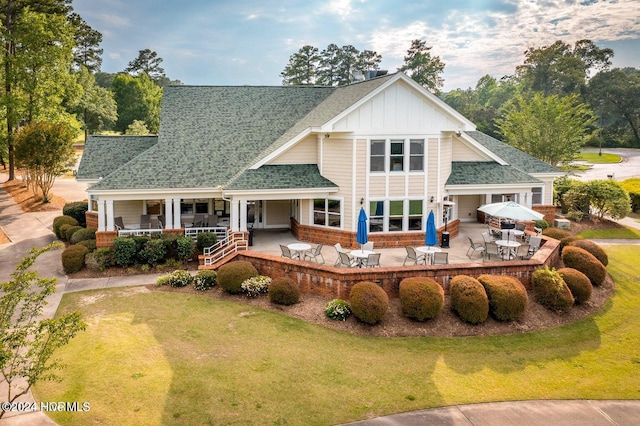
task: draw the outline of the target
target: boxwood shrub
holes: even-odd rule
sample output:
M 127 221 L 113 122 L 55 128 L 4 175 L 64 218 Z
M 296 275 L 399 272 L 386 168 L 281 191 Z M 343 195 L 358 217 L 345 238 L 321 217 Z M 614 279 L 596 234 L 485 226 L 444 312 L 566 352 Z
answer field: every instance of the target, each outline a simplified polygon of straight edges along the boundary
M 556 270 L 545 267 L 535 271 L 532 276 L 532 283 L 534 296 L 537 302 L 546 307 L 554 311 L 565 312 L 569 310 L 574 304 L 574 298 L 572 293 L 560 274 Z
M 95 240 L 95 234 L 97 230 L 96 228 L 82 228 L 73 234 L 69 241 L 72 244 L 76 244 L 81 241 L 88 240 Z
M 176 248 L 176 255 L 179 260 L 185 262 L 189 259 L 194 255 L 195 251 L 193 240 L 191 237 L 184 236 L 180 236 L 175 240 Z
M 89 250 L 85 247 L 80 245 L 70 245 L 63 251 L 61 256 L 63 268 L 66 274 L 71 274 L 80 271 L 84 265 L 85 257 Z
M 143 249 L 138 253 L 138 257 L 145 263 L 153 266 L 157 265 L 160 261 L 164 259 L 166 251 L 165 245 L 165 241 L 161 239 L 150 239 L 145 242 Z
M 561 268 L 556 271 L 563 279 L 570 290 L 574 298 L 576 304 L 586 303 L 592 295 L 593 287 L 588 277 L 578 270 L 571 268 Z
M 598 286 L 603 284 L 606 278 L 606 271 L 605 267 L 597 258 L 587 251 L 579 247 L 573 246 L 566 246 L 562 254 L 562 259 L 564 266 L 578 270 L 587 276 L 590 280 L 592 284 Z
M 298 303 L 300 299 L 300 290 L 298 284 L 292 279 L 288 277 L 278 278 L 273 279 L 269 288 L 268 292 L 269 302 L 282 305 L 292 305 Z
M 64 215 L 56 217 L 53 221 L 53 231 L 57 238 L 63 239 L 63 235 L 61 233 L 61 226 L 67 224 L 65 225 L 76 226 L 80 224 L 74 217 Z
M 542 234 L 548 237 L 553 238 L 557 240 L 561 240 L 563 239 L 571 236 L 571 233 L 567 230 L 555 227 L 550 227 L 543 230 Z
M 425 277 L 410 277 L 402 280 L 399 285 L 399 296 L 403 314 L 410 318 L 420 321 L 424 321 L 436 317 L 441 311 L 444 305 L 444 290 L 435 280 Z
M 388 297 L 386 293 L 383 289 L 373 282 L 363 281 L 355 284 L 352 288 L 350 294 L 350 306 L 353 314 L 362 322 L 373 325 L 382 321 L 388 309 L 389 303 Z
M 608 264 L 608 256 L 602 247 L 596 243 L 592 241 L 584 239 L 579 239 L 581 240 L 576 240 L 570 243 L 570 245 L 581 248 L 589 252 L 595 257 L 606 267 Z
M 86 218 L 85 214 L 88 209 L 88 202 L 84 201 L 79 201 L 77 202 L 72 202 L 65 204 L 62 211 L 63 215 L 70 216 L 76 219 L 80 226 L 85 227 L 86 225 Z
M 69 241 L 71 241 L 72 236 L 78 231 L 86 229 L 78 225 L 74 226 L 64 226 L 63 224 L 64 234 L 64 240 Z
M 135 262 L 137 250 L 136 242 L 134 239 L 127 237 L 116 237 L 113 242 L 113 247 L 114 251 L 113 256 L 113 261 L 115 265 L 120 266 L 128 266 L 134 264 Z
M 95 251 L 97 247 L 97 243 L 95 239 L 92 239 L 88 240 L 83 240 L 78 242 L 77 244 L 80 245 L 87 247 L 90 253 L 91 252 Z
M 491 314 L 499 321 L 514 321 L 520 319 L 526 310 L 528 302 L 528 298 L 526 290 L 522 283 L 514 277 L 502 275 L 492 275 L 486 274 L 478 277 L 478 281 L 482 284 L 486 291 L 489 302 L 489 309 Z
M 196 245 L 201 254 L 203 252 L 204 248 L 212 246 L 217 243 L 217 235 L 212 232 L 203 232 L 197 234 L 196 241 Z
M 221 266 L 218 270 L 217 279 L 220 286 L 229 293 L 234 294 L 238 294 L 242 292 L 242 283 L 249 278 L 258 275 L 258 272 L 254 266 L 248 261 L 234 261 Z
M 476 279 L 472 277 L 464 275 L 459 275 L 452 278 L 449 289 L 451 308 L 463 321 L 472 324 L 478 324 L 484 322 L 488 318 L 489 306 L 488 298 L 485 290 L 482 284 Z
M 113 250 L 109 247 L 103 247 L 96 249 L 93 253 L 88 253 L 85 258 L 85 264 L 88 268 L 92 270 L 103 271 L 108 267 L 112 266 L 113 262 Z
M 197 272 L 194 277 L 194 288 L 200 291 L 204 291 L 208 290 L 212 288 L 216 285 L 217 276 L 216 271 L 203 269 Z

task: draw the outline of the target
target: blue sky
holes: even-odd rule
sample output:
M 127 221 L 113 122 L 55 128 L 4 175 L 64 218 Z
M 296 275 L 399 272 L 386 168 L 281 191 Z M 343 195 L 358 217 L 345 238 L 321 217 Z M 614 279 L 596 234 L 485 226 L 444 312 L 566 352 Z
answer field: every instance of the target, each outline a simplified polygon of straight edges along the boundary
M 571 44 L 580 39 L 591 39 L 600 47 L 614 48 L 613 66 L 640 67 L 640 2 L 636 0 L 290 0 L 268 0 L 73 0 L 73 7 L 89 25 L 103 34 L 103 72 L 119 72 L 146 47 L 157 52 L 168 77 L 192 85 L 281 85 L 280 75 L 291 55 L 307 43 L 324 50 L 331 42 L 341 46 L 351 44 L 359 50 L 374 50 L 383 56 L 381 67 L 395 73 L 413 39 L 425 40 L 446 65 L 443 77 L 445 81 L 444 90 L 474 87 L 479 78 L 488 73 L 498 78 L 513 71 L 524 59 L 523 52 L 530 47 L 540 47 L 561 40 Z

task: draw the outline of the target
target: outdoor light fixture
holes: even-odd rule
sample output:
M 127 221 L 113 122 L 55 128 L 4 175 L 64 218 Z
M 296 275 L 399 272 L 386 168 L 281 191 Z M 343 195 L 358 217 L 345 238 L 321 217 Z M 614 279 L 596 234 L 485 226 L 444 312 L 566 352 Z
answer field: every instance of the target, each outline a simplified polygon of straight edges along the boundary
M 433 203 L 434 201 L 434 196 L 431 196 L 430 198 L 430 202 Z
M 360 205 L 363 205 L 364 203 L 364 198 L 361 198 L 360 203 Z
M 326 133 L 325 136 L 325 138 L 328 138 L 326 139 L 330 138 L 330 134 L 328 133 Z

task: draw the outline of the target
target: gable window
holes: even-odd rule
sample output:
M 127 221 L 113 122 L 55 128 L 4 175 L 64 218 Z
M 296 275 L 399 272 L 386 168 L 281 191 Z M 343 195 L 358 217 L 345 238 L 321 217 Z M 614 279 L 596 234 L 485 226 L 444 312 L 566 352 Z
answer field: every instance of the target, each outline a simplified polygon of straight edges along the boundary
M 341 204 L 340 200 L 326 199 L 314 199 L 313 204 L 313 221 L 314 225 L 326 226 L 339 228 L 341 225 Z
M 410 139 L 410 156 L 409 165 L 410 171 L 424 171 L 424 140 L 420 139 Z
M 403 163 L 404 159 L 404 140 L 392 140 L 390 144 L 390 150 L 391 154 L 390 157 L 390 171 L 403 171 L 404 169 Z
M 385 171 L 385 140 L 371 140 L 370 163 L 370 171 L 374 172 L 377 171 Z
M 542 204 L 542 187 L 534 187 L 536 188 L 532 188 L 532 204 L 534 205 L 538 205 Z

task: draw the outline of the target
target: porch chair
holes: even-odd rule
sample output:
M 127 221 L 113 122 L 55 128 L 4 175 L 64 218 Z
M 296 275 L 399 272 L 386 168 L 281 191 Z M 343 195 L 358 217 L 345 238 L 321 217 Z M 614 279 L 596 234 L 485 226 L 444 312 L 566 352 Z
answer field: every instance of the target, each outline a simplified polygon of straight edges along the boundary
M 164 215 L 158 215 L 158 223 L 160 228 L 164 228 L 165 223 L 166 224 Z
M 432 260 L 432 264 L 448 264 L 448 252 L 434 252 L 433 255 Z
M 339 266 L 343 266 L 349 268 L 353 268 L 358 266 L 359 262 L 355 259 L 349 256 L 347 252 L 341 251 L 342 252 L 338 252 L 339 257 L 338 260 L 338 264 Z
M 141 215 L 140 218 L 140 229 L 150 229 L 151 227 L 151 219 L 150 215 L 146 214 L 147 215 Z
M 161 227 L 158 219 L 151 219 L 150 224 L 150 229 L 161 229 Z
M 195 214 L 194 216 L 193 223 L 193 227 L 202 227 L 203 225 L 204 218 L 204 214 Z
M 285 245 L 280 244 L 281 251 L 282 253 L 282 257 L 291 258 L 289 259 L 299 258 L 298 254 L 292 254 L 290 249 Z
M 380 267 L 380 261 L 381 253 L 373 253 L 375 254 L 370 254 L 365 260 L 364 258 L 363 265 L 365 267 Z
M 470 244 L 470 245 L 466 253 L 467 257 L 470 258 L 472 257 L 474 253 L 478 252 L 479 254 L 480 252 L 483 258 L 484 256 L 485 247 L 478 242 L 474 242 L 471 237 L 467 237 Z
M 321 252 L 322 248 L 323 248 L 323 244 L 319 244 L 313 249 L 305 252 L 304 255 L 304 261 L 308 257 L 315 260 L 317 264 L 321 262 L 317 261 L 319 256 L 322 260 L 322 264 L 326 263 L 325 262 L 324 258 Z
M 123 218 L 120 216 L 114 218 L 114 223 L 117 231 L 118 230 L 124 230 L 125 228 L 125 226 L 123 222 Z
M 372 242 L 368 242 L 364 244 L 362 249 L 365 250 L 369 251 L 373 251 L 374 247 L 374 243 Z
M 402 265 L 405 266 L 407 260 L 412 260 L 414 264 L 415 265 L 417 265 L 419 261 L 420 263 L 425 264 L 426 262 L 426 254 L 418 255 L 417 254 L 414 248 L 409 246 L 405 247 L 407 254 Z
M 490 260 L 492 255 L 498 257 L 496 258 L 502 259 L 502 254 L 499 248 L 495 242 L 490 242 L 485 245 L 485 259 L 489 259 Z

